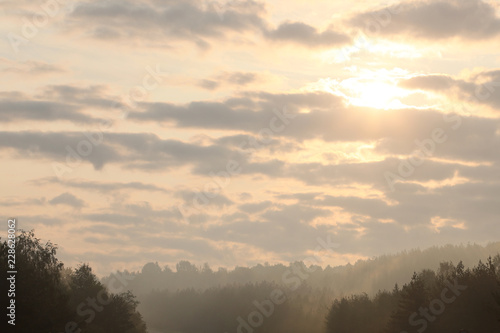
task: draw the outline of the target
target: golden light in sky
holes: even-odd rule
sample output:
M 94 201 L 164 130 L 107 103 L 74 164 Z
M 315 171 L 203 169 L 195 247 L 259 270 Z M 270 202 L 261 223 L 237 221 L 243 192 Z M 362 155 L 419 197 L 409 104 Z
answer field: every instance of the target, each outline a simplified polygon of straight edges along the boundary
M 350 105 L 369 107 L 377 109 L 395 109 L 409 107 L 399 100 L 411 94 L 408 90 L 397 86 L 397 81 L 406 77 L 408 74 L 400 69 L 396 69 L 389 71 L 385 69 L 381 69 L 374 71 L 359 71 L 355 68 L 354 70 L 350 69 L 354 77 L 339 80 L 330 78 L 322 79 L 312 84 L 308 84 L 305 91 L 325 91 L 343 97 Z
M 227 267 L 245 263 L 244 248 L 261 257 L 252 261 L 302 256 L 312 240 L 327 233 L 343 237 L 351 245 L 348 257 L 364 257 L 409 247 L 440 244 L 442 240 L 424 232 L 417 239 L 402 231 L 414 228 L 434 232 L 433 217 L 465 223 L 479 242 L 491 239 L 490 228 L 495 218 L 487 213 L 500 207 L 488 193 L 495 193 L 499 144 L 499 78 L 500 56 L 496 42 L 500 33 L 497 1 L 475 0 L 410 1 L 412 5 L 397 7 L 398 1 L 380 2 L 307 1 L 247 2 L 76 0 L 55 7 L 28 1 L 0 1 L 0 29 L 6 38 L 0 39 L 0 155 L 3 159 L 2 209 L 23 219 L 25 229 L 38 229 L 41 238 L 59 241 L 62 256 L 71 265 L 78 259 L 92 261 L 96 270 L 105 273 L 113 269 L 137 269 L 142 261 L 153 260 L 172 265 L 181 259 Z M 469 236 L 451 222 L 440 229 L 450 242 L 467 241 Z M 160 242 L 159 237 L 184 257 L 150 254 L 149 243 Z M 409 241 L 403 245 L 379 241 L 379 222 L 394 220 L 383 233 Z M 312 221 L 335 219 L 334 211 L 340 209 L 356 228 L 334 223 L 308 224 Z M 212 243 L 238 243 L 242 251 L 229 255 Z M 271 237 L 260 240 L 263 234 L 293 239 L 294 248 L 285 249 Z M 113 254 L 127 248 L 135 258 L 115 262 Z M 473 204 L 482 196 L 491 198 L 489 209 L 478 210 Z M 384 175 L 389 172 L 399 177 L 394 192 Z M 412 155 L 422 145 L 425 149 L 422 164 Z M 485 85 L 495 90 L 477 96 L 475 91 Z M 463 203 L 457 209 L 450 209 L 452 199 Z M 228 166 L 238 166 L 239 173 L 228 174 Z M 98 252 L 91 246 L 104 238 Z M 465 181 L 449 182 L 455 174 Z M 434 196 L 428 201 L 422 194 Z
M 88 263 L 99 278 L 117 271 L 137 272 L 136 289 L 160 301 L 164 290 L 176 300 L 175 291 L 191 288 L 184 312 L 177 307 L 144 306 L 159 313 L 158 320 L 151 320 L 150 332 L 253 332 L 258 327 L 230 328 L 246 315 L 218 316 L 218 310 L 251 309 L 254 296 L 261 303 L 269 294 L 244 291 L 249 304 L 238 299 L 234 306 L 219 306 L 196 300 L 197 287 L 188 276 L 199 276 L 201 288 L 221 288 L 233 281 L 227 270 L 235 269 L 239 282 L 267 281 L 260 273 L 274 271 L 270 288 L 281 284 L 279 271 L 289 272 L 293 264 L 324 252 L 324 258 L 313 280 L 328 288 L 337 286 L 328 279 L 346 274 L 342 285 L 376 291 L 391 279 L 388 270 L 371 271 L 351 262 L 370 258 L 409 250 L 474 243 L 476 254 L 498 239 L 500 208 L 500 9 L 499 0 L 357 0 L 0 0 L 0 190 L 0 208 L 5 232 L 7 219 L 16 218 L 18 229 L 35 230 L 35 237 L 58 244 L 58 258 L 69 268 Z M 327 295 L 296 279 L 304 294 L 290 295 L 292 302 L 287 311 L 302 311 L 309 319 L 296 326 L 293 312 L 261 317 L 263 321 L 283 320 L 287 324 L 258 332 L 323 333 Z M 35 312 L 48 324 L 53 316 L 74 313 L 75 323 L 54 328 L 26 320 L 36 328 L 18 331 L 74 332 L 85 322 L 74 309 L 52 310 L 58 304 L 43 296 Z M 79 308 L 80 296 L 90 299 L 94 296 L 78 291 L 77 296 L 60 299 Z M 63 290 L 81 287 L 73 281 L 60 288 L 40 288 L 27 296 L 46 290 Z M 415 259 L 385 266 L 412 270 Z M 109 328 L 80 327 L 81 331 L 111 332 Z M 302 306 L 298 300 L 314 300 L 315 306 Z M 188 330 L 172 323 L 186 319 Z M 240 295 L 229 288 L 222 298 Z M 368 315 L 367 320 L 381 321 L 382 315 Z M 331 289 L 336 298 L 348 291 Z M 218 321 L 216 325 L 201 325 L 202 320 Z M 219 298 L 211 290 L 202 297 Z M 457 332 L 459 327 L 447 325 L 445 330 Z M 20 269 L 19 276 L 36 279 Z M 349 301 L 366 304 L 361 296 Z M 35 282 L 21 285 L 39 288 Z M 72 275 L 65 271 L 64 284 Z
M 378 109 L 391 109 L 404 108 L 405 106 L 400 102 L 399 98 L 404 96 L 405 92 L 404 90 L 384 81 L 372 81 L 364 82 L 361 80 L 354 80 L 346 80 L 341 83 L 342 89 L 352 94 L 351 96 L 346 96 L 353 105 L 370 107 Z

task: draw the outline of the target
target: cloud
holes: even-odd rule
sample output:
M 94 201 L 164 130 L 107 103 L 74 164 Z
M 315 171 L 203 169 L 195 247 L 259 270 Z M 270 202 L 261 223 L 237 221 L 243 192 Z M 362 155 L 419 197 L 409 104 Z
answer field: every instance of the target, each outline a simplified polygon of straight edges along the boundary
M 39 186 L 43 186 L 47 184 L 58 184 L 64 187 L 69 187 L 79 189 L 101 192 L 101 193 L 114 192 L 122 190 L 132 190 L 156 192 L 170 193 L 170 191 L 158 186 L 151 184 L 147 184 L 140 182 L 103 182 L 84 180 L 63 180 L 56 177 L 48 177 L 31 181 L 32 184 Z
M 180 214 L 176 208 L 156 210 L 151 207 L 147 201 L 140 203 L 129 203 L 110 207 L 103 212 L 95 212 L 78 216 L 77 218 L 92 222 L 90 227 L 85 230 L 93 232 L 100 233 L 100 226 L 106 226 L 111 233 L 119 234 L 118 228 L 122 228 L 122 232 L 130 237 L 129 231 L 133 231 L 135 235 L 147 235 L 150 233 L 157 234 L 168 230 L 168 232 L 182 232 L 186 227 L 178 223 L 181 217 Z M 143 229 L 147 224 L 148 230 Z M 75 229 L 82 230 L 80 226 Z
M 260 212 L 272 206 L 272 202 L 268 200 L 266 201 L 259 202 L 257 203 L 253 203 L 243 204 L 238 207 L 243 212 L 251 214 Z
M 320 32 L 314 27 L 302 22 L 284 22 L 274 29 L 270 28 L 271 24 L 266 19 L 266 4 L 251 0 L 226 2 L 226 4 L 206 3 L 199 1 L 131 1 L 110 0 L 105 2 L 97 1 L 91 1 L 79 4 L 70 15 L 68 22 L 69 29 L 84 31 L 86 35 L 97 39 L 108 40 L 132 40 L 143 43 L 147 40 L 149 45 L 156 43 L 161 46 L 165 46 L 165 37 L 178 41 L 187 41 L 194 44 L 203 49 L 210 49 L 212 40 L 224 41 L 235 40 L 230 38 L 232 34 L 243 35 L 248 34 L 257 37 L 264 36 L 267 40 L 292 43 L 298 45 L 317 48 L 326 48 L 348 43 L 352 39 L 345 34 L 334 31 L 332 27 Z
M 69 103 L 81 105 L 82 107 L 111 108 L 115 106 L 120 106 L 118 98 L 109 94 L 108 93 L 108 87 L 103 85 L 92 85 L 84 87 L 73 85 L 49 85 L 43 88 L 43 92 L 39 94 L 39 98 L 62 100 Z
M 327 185 L 334 188 L 347 184 L 354 184 L 354 186 L 362 184 L 368 185 L 385 193 L 390 192 L 387 181 L 383 175 L 387 172 L 392 172 L 398 175 L 398 168 L 400 164 L 405 159 L 387 158 L 381 161 L 359 162 L 344 162 L 337 165 L 318 163 L 299 163 L 288 165 L 282 173 L 284 177 L 293 178 L 311 186 L 323 186 Z M 452 178 L 457 167 L 456 165 L 430 161 L 426 161 L 423 165 L 419 166 L 407 181 L 414 181 L 425 182 L 433 180 L 438 181 Z
M 19 206 L 23 207 L 35 205 L 36 206 L 43 205 L 46 203 L 46 199 L 43 197 L 41 198 L 28 198 L 24 199 L 6 200 L 2 200 L 2 202 L 0 202 L 0 206 L 9 207 L 15 207 Z
M 257 79 L 257 74 L 253 73 L 237 72 L 233 72 L 229 73 L 225 72 L 221 73 L 218 77 L 226 82 L 236 85 L 243 86 L 253 82 Z
M 115 105 L 120 106 L 119 100 L 111 96 L 106 94 L 106 87 L 102 86 L 91 86 L 84 88 L 68 85 L 54 85 L 44 87 L 40 93 L 30 96 L 18 91 L 0 91 L 0 122 L 14 122 L 19 120 L 30 121 L 30 120 L 51 122 L 60 121 L 69 121 L 78 124 L 96 124 L 105 122 L 103 119 L 95 118 L 86 113 L 87 109 L 100 108 L 112 109 Z
M 130 121 L 174 123 L 178 127 L 241 131 L 253 134 L 257 139 L 263 129 L 269 129 L 271 125 L 278 126 L 282 129 L 272 132 L 271 140 L 284 138 L 294 141 L 297 150 L 297 143 L 306 140 L 318 139 L 327 142 L 375 142 L 375 151 L 388 155 L 399 154 L 411 155 L 418 147 L 414 141 L 421 142 L 431 136 L 433 129 L 440 128 L 446 132 L 447 142 L 439 147 L 440 152 L 445 151 L 447 157 L 465 160 L 472 158 L 481 161 L 493 161 L 497 158 L 490 152 L 497 146 L 498 138 L 495 133 L 499 125 L 498 120 L 476 116 L 462 119 L 456 114 L 445 115 L 440 111 L 408 108 L 379 111 L 369 108 L 346 106 L 338 96 L 325 93 L 270 94 L 262 93 L 248 94 L 250 101 L 245 100 L 242 108 L 232 98 L 222 102 L 192 102 L 186 105 L 177 105 L 166 103 L 142 104 L 144 111 L 130 113 Z M 282 152 L 294 150 L 294 146 L 287 148 L 283 142 L 279 147 Z M 289 114 L 293 117 L 283 122 L 277 114 Z M 239 141 L 240 145 L 246 142 L 246 147 L 252 147 L 253 140 Z M 477 139 L 473 142 L 463 139 L 477 134 Z M 497 98 L 490 93 L 492 98 L 483 102 L 496 103 Z M 270 140 L 270 146 L 260 144 L 256 147 L 262 146 L 271 147 L 276 143 Z M 481 145 L 481 149 L 477 149 L 477 145 Z M 460 130 L 454 130 L 459 125 Z M 439 82 L 444 80 L 440 77 Z
M 116 213 L 101 213 L 97 214 L 87 214 L 83 216 L 84 219 L 95 222 L 104 222 L 117 225 L 124 226 L 126 225 L 143 226 L 147 224 L 147 220 L 145 217 L 138 215 L 128 215 Z
M 224 6 L 206 6 L 203 2 L 195 1 L 126 1 L 111 0 L 106 2 L 98 1 L 89 1 L 78 5 L 71 14 L 69 20 L 69 26 L 73 29 L 77 28 L 85 31 L 93 37 L 101 39 L 115 39 L 146 38 L 150 40 L 169 38 L 191 41 L 204 48 L 209 45 L 206 39 L 215 38 L 225 38 L 228 33 L 242 33 L 250 31 L 259 31 L 264 24 L 262 16 L 265 12 L 264 5 L 253 1 L 232 2 Z
M 496 112 L 500 112 L 500 70 L 492 69 L 479 72 L 467 79 L 461 79 L 442 74 L 424 75 L 415 76 L 411 78 L 399 81 L 399 85 L 405 88 L 425 90 L 443 94 L 450 97 L 453 101 L 457 99 L 477 104 L 483 104 L 492 107 Z
M 203 79 L 198 82 L 198 86 L 208 90 L 213 90 L 219 87 L 219 83 L 216 81 L 207 79 Z
M 88 142 L 86 137 L 81 133 L 67 133 L 59 132 L 55 133 L 33 132 L 0 132 L 0 149 L 14 150 L 18 157 L 25 158 L 30 157 L 54 159 L 55 161 L 64 162 L 73 166 L 80 165 L 82 161 L 88 161 L 98 170 L 102 168 L 106 163 L 119 160 L 121 156 L 110 147 L 103 145 L 94 146 L 83 142 Z M 77 151 L 79 146 L 84 154 L 79 154 Z
M 416 76 L 406 80 L 401 81 L 400 84 L 402 87 L 412 89 L 425 89 L 437 91 L 447 90 L 453 87 L 455 81 L 450 77 L 446 75 L 422 75 L 420 76 Z
M 97 123 L 98 120 L 79 112 L 79 108 L 72 105 L 62 103 L 45 101 L 16 100 L 16 101 L 0 99 L 0 122 L 11 122 L 19 120 L 57 121 L 64 120 L 80 123 Z
M 55 73 L 64 73 L 65 70 L 59 66 L 52 64 L 44 62 L 38 61 L 31 61 L 17 62 L 4 58 L 0 58 L 0 65 L 3 64 L 1 72 L 8 73 L 14 73 L 17 75 L 21 74 L 33 76 Z
M 282 254 L 288 254 L 295 257 L 308 250 L 313 249 L 317 246 L 316 242 L 318 237 L 325 238 L 328 233 L 328 228 L 324 226 L 313 227 L 308 223 L 318 217 L 326 217 L 331 215 L 330 210 L 309 207 L 302 205 L 275 205 L 273 209 L 264 212 L 257 221 L 253 221 L 247 218 L 222 225 L 209 226 L 205 232 L 199 234 L 214 240 L 225 241 L 233 241 L 256 246 L 265 251 L 269 251 Z
M 351 38 L 344 34 L 335 31 L 330 28 L 322 32 L 318 32 L 317 29 L 307 24 L 300 22 L 286 22 L 279 25 L 276 29 L 263 32 L 267 38 L 274 41 L 289 42 L 310 47 L 331 47 L 345 44 L 351 41 Z
M 431 40 L 442 40 L 456 37 L 467 40 L 481 40 L 493 38 L 500 33 L 500 18 L 496 16 L 496 9 L 490 4 L 481 0 L 454 0 L 446 1 L 440 0 L 438 1 L 407 1 L 378 10 L 370 11 L 358 14 L 351 19 L 350 23 L 355 26 L 369 31 L 376 28 L 376 32 L 384 36 L 399 35 Z
M 343 181 L 355 181 L 376 184 L 385 184 L 383 176 L 385 171 L 397 170 L 403 158 L 394 156 L 411 156 L 431 136 L 434 129 L 441 128 L 446 138 L 445 142 L 434 145 L 433 156 L 449 160 L 449 164 L 429 163 L 419 168 L 413 178 L 422 181 L 450 177 L 457 166 L 455 161 L 498 162 L 498 154 L 493 153 L 500 148 L 500 139 L 497 133 L 500 124 L 500 120 L 475 116 L 463 118 L 453 114 L 447 115 L 435 110 L 404 109 L 379 111 L 371 109 L 344 105 L 340 97 L 326 93 L 301 93 L 289 94 L 245 93 L 243 98 L 230 98 L 222 102 L 192 102 L 186 105 L 165 103 L 143 103 L 139 106 L 146 111 L 131 113 L 127 120 L 137 122 L 148 121 L 174 123 L 180 128 L 197 128 L 245 132 L 239 134 L 224 136 L 195 143 L 161 138 L 154 134 L 144 133 L 93 133 L 95 140 L 103 142 L 93 145 L 87 135 L 75 132 L 0 132 L 0 148 L 15 150 L 18 156 L 51 159 L 58 162 L 71 162 L 85 161 L 90 163 L 98 170 L 110 163 L 118 165 L 122 168 L 146 171 L 167 171 L 180 166 L 189 166 L 191 173 L 205 175 L 226 169 L 227 161 L 236 161 L 242 170 L 242 174 L 257 174 L 298 179 L 308 184 L 322 183 L 335 185 Z M 371 143 L 370 151 L 378 156 L 377 162 L 354 163 L 337 158 L 336 165 L 314 162 L 288 162 L 278 155 L 301 150 L 305 141 L 314 139 L 337 144 L 344 142 L 361 143 Z M 93 89 L 75 89 L 71 87 L 56 87 L 48 93 L 73 101 L 92 99 Z M 455 81 L 439 76 L 400 83 L 414 88 L 426 84 L 442 91 L 443 82 L 448 85 Z M 262 130 L 277 126 L 281 128 L 262 138 Z M 92 150 L 84 154 L 77 153 L 84 148 Z M 277 109 L 276 105 L 286 105 L 286 109 Z M 291 114 L 291 118 L 283 120 L 285 114 Z M 482 75 L 489 77 L 495 73 Z
M 78 198 L 72 194 L 68 192 L 65 192 L 55 197 L 48 202 L 52 205 L 66 205 L 75 208 L 81 208 L 85 206 L 86 205 L 84 201 Z
M 29 35 L 30 21 L 36 29 L 19 50 L 18 61 L 0 57 L 0 73 L 4 78 L 0 93 L 0 152 L 4 182 L 0 208 L 31 212 L 17 217 L 25 229 L 35 228 L 39 237 L 60 243 L 61 254 L 68 265 L 91 261 L 100 274 L 118 268 L 135 269 L 155 259 L 168 265 L 183 259 L 223 266 L 305 259 L 328 236 L 341 245 L 335 252 L 365 257 L 415 247 L 458 242 L 495 240 L 500 206 L 500 108 L 496 44 L 499 30 L 498 3 L 485 0 L 409 0 L 398 4 L 394 1 L 370 11 L 371 1 L 312 4 L 314 10 L 303 12 L 311 4 L 291 2 L 168 0 L 83 0 L 60 6 L 60 12 L 45 25 L 39 16 L 42 2 L 0 0 L 0 10 L 5 9 L 4 34 Z M 436 105 L 428 108 L 405 107 L 385 110 L 352 104 L 358 94 L 372 105 L 393 89 L 408 99 L 428 98 L 412 105 Z M 434 151 L 390 189 L 385 173 L 399 174 L 400 169 L 423 144 Z M 144 66 L 167 61 L 174 73 L 155 89 L 144 80 Z M 378 23 L 379 36 L 386 42 L 353 41 L 360 29 L 372 28 Z M 148 96 L 132 106 L 116 92 L 124 88 L 131 94 L 146 90 Z M 428 141 L 435 129 L 442 129 L 447 140 L 436 145 Z M 197 209 L 192 204 L 198 192 L 214 195 Z M 226 172 L 228 162 L 237 162 L 242 171 L 229 177 Z M 348 65 L 336 63 L 339 51 L 352 56 Z M 57 178 L 54 166 L 69 167 L 73 172 Z M 470 108 L 471 114 L 463 115 L 462 104 Z
M 225 102 L 197 101 L 191 102 L 185 105 L 179 105 L 168 103 L 145 103 L 141 104 L 143 112 L 131 112 L 129 116 L 130 120 L 143 121 L 168 122 L 174 121 L 180 127 L 256 131 L 268 126 L 271 119 L 277 117 L 273 111 L 295 113 L 301 108 L 334 110 L 338 106 L 339 113 L 342 108 L 342 99 L 331 94 L 325 93 L 270 94 L 264 93 L 249 93 L 244 98 L 229 98 Z M 303 116 L 309 118 L 311 116 Z
M 210 79 L 203 79 L 198 82 L 198 86 L 208 90 L 213 90 L 218 88 L 222 85 L 233 86 L 245 86 L 256 81 L 258 79 L 258 75 L 256 73 L 242 72 L 222 72 Z
M 223 194 L 216 191 L 211 192 L 203 191 L 203 193 L 207 193 L 208 195 L 204 195 L 204 197 L 198 197 L 198 193 L 202 193 L 201 190 L 180 190 L 175 193 L 175 196 L 183 199 L 184 203 L 188 208 L 197 207 L 201 205 L 214 206 L 219 208 L 233 205 L 235 203 Z
M 85 133 L 71 132 L 0 132 L 0 149 L 14 150 L 18 157 L 25 157 L 51 159 L 72 168 L 78 167 L 83 162 L 91 163 L 97 171 L 101 169 L 107 164 L 116 163 L 126 169 L 166 171 L 178 166 L 191 165 L 194 173 L 207 174 L 212 171 L 226 170 L 228 161 L 235 161 L 241 166 L 250 165 L 246 156 L 240 152 L 218 145 L 205 146 L 188 143 L 178 140 L 163 140 L 154 134 L 140 133 L 101 133 L 102 143 L 94 144 Z M 99 141 L 95 137 L 93 141 Z

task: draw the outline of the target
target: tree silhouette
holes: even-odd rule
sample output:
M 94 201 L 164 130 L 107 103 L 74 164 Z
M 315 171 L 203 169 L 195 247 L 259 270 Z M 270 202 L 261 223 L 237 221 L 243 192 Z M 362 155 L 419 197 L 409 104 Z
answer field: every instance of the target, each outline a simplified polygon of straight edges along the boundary
M 84 264 L 73 271 L 65 269 L 63 263 L 58 260 L 56 256 L 57 247 L 50 242 L 42 244 L 40 239 L 36 238 L 33 231 L 20 231 L 16 239 L 16 267 L 17 271 L 16 280 L 16 332 L 27 333 L 46 333 L 65 332 L 67 327 L 74 327 L 73 331 L 79 331 L 89 333 L 146 333 L 146 326 L 141 316 L 136 310 L 138 303 L 130 292 L 123 293 L 118 295 L 109 293 L 93 273 L 90 265 Z M 5 273 L 7 270 L 7 241 L 0 240 L 0 267 Z M 1 324 L 6 324 L 5 319 Z
M 391 293 L 385 292 L 379 292 L 372 300 L 363 295 L 347 297 L 334 301 L 327 316 L 327 333 L 333 333 L 348 332 L 352 333 L 365 332 L 369 330 L 373 332 L 382 332 L 383 321 L 387 321 L 385 332 L 424 332 L 428 333 L 455 332 L 465 329 L 470 332 L 500 332 L 500 276 L 499 271 L 495 265 L 495 259 L 489 258 L 486 264 L 480 262 L 471 269 L 466 269 L 461 262 L 456 266 L 448 262 L 441 264 L 437 274 L 429 270 L 424 270 L 414 274 L 410 282 L 406 284 L 400 289 L 396 286 Z M 360 324 L 361 319 L 372 328 L 367 328 Z
M 59 330 L 63 331 L 63 324 L 70 316 L 71 311 L 67 308 L 68 296 L 68 290 L 61 278 L 61 272 L 63 265 L 55 256 L 57 247 L 49 242 L 42 244 L 39 238 L 35 238 L 33 231 L 20 231 L 16 238 L 16 290 L 15 296 L 16 312 L 16 331 L 23 332 L 49 332 Z M 1 252 L 0 264 L 2 271 L 7 272 L 7 241 L 0 242 Z

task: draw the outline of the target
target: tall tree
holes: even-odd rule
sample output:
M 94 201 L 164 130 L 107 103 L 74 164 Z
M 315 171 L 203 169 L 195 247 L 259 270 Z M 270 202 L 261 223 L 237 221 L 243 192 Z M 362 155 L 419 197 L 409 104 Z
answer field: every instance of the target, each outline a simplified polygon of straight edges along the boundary
M 33 231 L 24 231 L 20 230 L 16 239 L 16 258 L 15 267 L 17 271 L 16 278 L 15 298 L 16 310 L 16 332 L 49 332 L 64 331 L 64 324 L 71 316 L 71 311 L 67 306 L 68 298 L 68 290 L 61 278 L 61 272 L 64 265 L 55 257 L 57 248 L 51 241 L 44 244 L 35 236 Z M 1 242 L 0 263 L 2 271 L 7 272 L 7 241 Z

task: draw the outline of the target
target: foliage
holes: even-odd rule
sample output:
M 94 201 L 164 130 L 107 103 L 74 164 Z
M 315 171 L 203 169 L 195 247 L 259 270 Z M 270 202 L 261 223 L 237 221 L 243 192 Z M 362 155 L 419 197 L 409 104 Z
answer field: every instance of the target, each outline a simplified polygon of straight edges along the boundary
M 329 311 L 327 318 L 327 333 L 353 333 L 370 331 L 391 333 L 396 332 L 426 332 L 430 333 L 449 332 L 457 332 L 464 328 L 470 332 L 500 332 L 500 275 L 491 257 L 486 264 L 479 262 L 473 269 L 465 269 L 461 261 L 456 267 L 451 263 L 442 263 L 437 273 L 429 270 L 425 270 L 414 274 L 410 282 L 404 285 L 401 289 L 396 288 L 391 292 L 383 292 L 373 299 L 369 299 L 366 295 L 362 295 L 347 297 L 335 301 Z M 381 294 L 385 300 L 381 303 Z
M 128 292 L 117 295 L 108 292 L 104 285 L 100 283 L 89 265 L 84 264 L 74 270 L 65 269 L 63 263 L 58 260 L 56 256 L 57 247 L 50 242 L 42 244 L 40 239 L 36 238 L 33 231 L 20 231 L 16 239 L 16 293 L 15 297 L 16 311 L 16 332 L 36 333 L 65 332 L 67 326 L 74 322 L 77 327 L 74 332 L 96 333 L 100 332 L 113 333 L 146 333 L 146 326 L 141 316 L 136 310 L 138 303 L 132 293 Z M 7 241 L 0 240 L 0 269 L 7 272 Z M 5 320 L 1 323 L 7 325 Z

